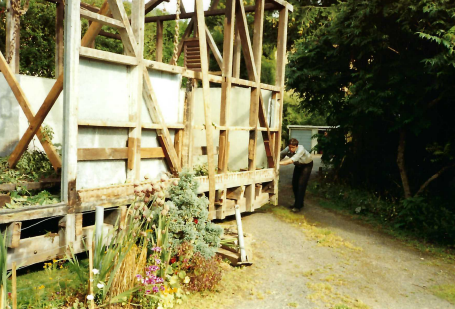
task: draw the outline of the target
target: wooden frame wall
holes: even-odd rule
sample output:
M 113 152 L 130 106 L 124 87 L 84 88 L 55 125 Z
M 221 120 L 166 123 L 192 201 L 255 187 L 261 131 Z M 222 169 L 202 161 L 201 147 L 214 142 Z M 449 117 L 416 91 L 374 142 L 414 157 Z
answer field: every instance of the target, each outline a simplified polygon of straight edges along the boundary
M 201 0 L 195 0 L 195 13 L 187 13 L 182 5 L 180 18 L 191 18 L 183 38 L 193 36 L 198 37 L 201 54 L 201 71 L 197 72 L 178 66 L 172 61 L 168 64 L 162 62 L 163 22 L 176 19 L 174 15 L 147 17 L 143 16 L 164 0 L 151 0 L 144 5 L 144 0 L 132 0 L 132 16 L 127 16 L 121 0 L 106 0 L 100 9 L 77 1 L 66 1 L 65 11 L 62 2 L 58 0 L 56 4 L 56 82 L 37 114 L 33 113 L 13 73 L 17 73 L 0 56 L 0 68 L 30 122 L 30 126 L 11 156 L 10 163 L 15 164 L 35 134 L 41 134 L 41 125 L 61 92 L 64 88 L 64 125 L 63 164 L 58 162 L 50 145 L 47 152 L 56 169 L 62 166 L 62 204 L 46 207 L 0 212 L 0 223 L 4 224 L 53 216 L 62 216 L 65 224 L 58 243 L 68 245 L 77 242 L 82 230 L 79 224 L 80 214 L 97 206 L 114 207 L 128 204 L 134 196 L 132 181 L 139 181 L 141 158 L 164 158 L 170 170 L 176 176 L 183 166 L 192 167 L 192 156 L 196 153 L 205 153 L 208 157 L 208 177 L 200 177 L 200 192 L 208 192 L 210 204 L 209 211 L 211 218 L 221 219 L 234 213 L 234 204 L 240 204 L 242 211 L 253 211 L 274 197 L 276 202 L 281 133 L 288 13 L 293 9 L 287 2 L 280 0 L 257 0 L 253 7 L 244 7 L 242 0 L 227 0 L 225 9 L 217 9 L 218 1 L 214 1 L 212 8 L 204 12 Z M 84 90 L 78 87 L 80 57 L 127 65 L 130 84 L 129 122 L 82 121 L 77 119 L 78 93 Z M 184 124 L 167 124 L 162 114 L 147 70 L 156 70 L 180 75 L 188 78 L 184 109 Z M 127 163 L 127 184 L 91 189 L 76 190 L 78 161 L 124 159 Z M 192 130 L 199 128 L 193 125 L 194 95 L 197 80 L 202 80 L 205 122 L 211 124 L 210 83 L 222 84 L 220 126 L 205 125 L 207 146 L 203 150 L 194 148 Z M 278 34 L 276 84 L 271 86 L 260 82 L 264 10 L 278 10 L 280 16 Z M 95 127 L 128 128 L 128 144 L 126 148 L 77 148 L 78 127 Z M 227 167 L 229 159 L 229 131 L 240 130 L 249 132 L 248 157 L 248 171 L 228 174 Z M 229 126 L 229 107 L 232 87 L 251 87 L 249 126 L 245 127 Z M 103 24 L 118 29 L 119 33 L 110 37 L 122 40 L 126 52 L 122 55 L 94 49 L 93 42 L 97 35 L 107 35 L 101 28 Z M 143 59 L 144 29 L 145 22 L 157 22 L 157 46 L 156 61 Z M 224 41 L 222 54 L 217 48 L 205 23 L 205 16 L 224 15 Z M 257 134 L 262 134 L 267 158 L 268 168 L 256 171 Z M 156 130 L 160 148 L 141 148 L 141 132 L 144 128 Z M 268 123 L 261 90 L 271 90 L 275 108 L 272 125 Z M 221 69 L 221 76 L 210 72 L 208 67 L 209 47 Z M 142 96 L 145 100 L 147 109 L 153 121 L 151 125 L 141 123 Z M 251 43 L 246 17 L 251 12 L 255 15 L 253 39 Z M 248 80 L 240 79 L 240 51 L 245 58 Z M 80 39 L 81 27 L 80 18 L 89 19 L 90 25 L 84 37 Z M 213 130 L 220 130 L 218 151 L 213 144 Z M 172 142 L 169 130 L 176 130 L 175 138 Z M 183 39 L 178 46 L 178 57 L 182 51 Z M 23 248 L 28 242 L 18 242 L 17 246 Z M 218 163 L 213 157 L 218 152 Z M 63 19 L 65 29 L 63 42 Z

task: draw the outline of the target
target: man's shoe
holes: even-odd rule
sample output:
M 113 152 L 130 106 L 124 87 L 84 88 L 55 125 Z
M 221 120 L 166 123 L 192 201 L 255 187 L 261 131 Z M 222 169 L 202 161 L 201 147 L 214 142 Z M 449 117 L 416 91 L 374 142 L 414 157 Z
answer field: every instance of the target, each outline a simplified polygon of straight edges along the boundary
M 297 208 L 292 208 L 291 211 L 295 213 L 299 212 L 301 210 Z

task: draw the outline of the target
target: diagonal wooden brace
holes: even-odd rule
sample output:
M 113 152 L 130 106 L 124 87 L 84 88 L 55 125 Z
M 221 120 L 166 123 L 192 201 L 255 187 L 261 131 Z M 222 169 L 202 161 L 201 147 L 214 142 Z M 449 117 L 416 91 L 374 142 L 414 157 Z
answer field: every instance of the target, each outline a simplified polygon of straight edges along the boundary
M 31 140 L 35 134 L 40 134 L 42 133 L 37 133 L 46 117 L 63 89 L 63 74 L 58 77 L 58 78 L 43 103 L 35 117 L 27 117 L 30 123 L 29 127 L 13 151 L 8 161 L 10 167 L 14 167 L 27 148 Z M 87 31 L 81 41 L 81 46 L 88 47 L 100 31 L 103 25 L 97 22 L 92 22 L 92 23 Z M 97 14 L 106 15 L 110 14 L 109 4 L 105 1 Z M 41 142 L 42 137 L 40 139 Z M 60 165 L 61 167 L 61 160 Z
M 28 120 L 30 122 L 34 119 L 35 113 L 31 110 L 31 106 L 23 91 L 14 75 L 8 65 L 2 53 L 0 53 L 0 69 L 2 72 L 11 89 Z M 61 168 L 61 159 L 52 143 L 51 143 L 44 138 L 45 136 L 41 127 L 38 127 L 36 134 L 42 146 L 55 170 Z
M 169 168 L 173 174 L 177 174 L 181 169 L 180 161 L 176 151 L 170 135 L 164 118 L 159 107 L 156 95 L 153 89 L 149 75 L 146 67 L 144 67 L 143 76 L 143 96 L 145 100 L 147 108 L 153 122 L 162 126 L 161 130 L 157 130 L 158 139 L 160 143 L 160 145 L 163 149 L 165 154 L 165 159 L 169 166 Z

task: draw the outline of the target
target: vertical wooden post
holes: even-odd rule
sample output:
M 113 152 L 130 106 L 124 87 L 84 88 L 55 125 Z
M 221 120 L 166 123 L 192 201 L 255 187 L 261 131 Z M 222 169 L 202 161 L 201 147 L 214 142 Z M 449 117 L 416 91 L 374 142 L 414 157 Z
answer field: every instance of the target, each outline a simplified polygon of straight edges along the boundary
M 63 86 L 64 92 L 63 105 L 64 103 L 63 112 L 64 133 L 63 142 L 63 151 L 62 190 L 62 200 L 68 204 L 68 214 L 74 213 L 77 200 L 76 178 L 77 174 L 77 148 L 78 134 L 77 113 L 78 109 L 79 63 L 79 53 L 81 42 L 80 5 L 80 0 L 74 0 L 70 1 L 66 1 L 65 14 L 66 12 L 64 39 L 64 68 L 65 66 Z
M 240 76 L 240 68 L 241 52 L 241 48 L 242 48 L 241 44 L 241 40 L 238 27 L 236 23 L 235 28 L 235 36 L 234 47 L 233 66 L 233 77 L 235 78 L 239 78 Z
M 64 34 L 64 2 L 57 2 L 56 7 L 56 24 L 55 47 L 55 76 L 57 77 L 63 74 L 63 68 L 64 64 L 63 61 L 64 57 L 63 56 L 64 50 L 63 46 Z
M 144 17 L 145 13 L 144 8 L 144 0 L 132 0 L 131 23 L 133 32 L 137 45 L 136 56 L 138 63 L 137 67 L 132 66 L 128 68 L 131 93 L 129 105 L 129 121 L 136 123 L 136 127 L 129 130 L 129 140 L 134 140 L 133 147 L 131 153 L 132 157 L 129 156 L 129 161 L 131 162 L 129 172 L 127 176 L 130 181 L 140 179 L 140 171 L 141 155 L 140 151 L 141 147 L 141 137 L 142 133 L 141 120 L 141 114 L 143 101 L 142 96 L 144 72 L 143 56 L 144 34 Z
M 275 167 L 276 171 L 275 186 L 276 190 L 275 199 L 276 203 L 278 200 L 278 193 L 279 169 L 280 165 L 279 162 L 280 158 L 282 127 L 283 100 L 284 96 L 285 67 L 286 59 L 287 32 L 288 22 L 288 12 L 287 8 L 280 9 L 279 18 L 278 34 L 277 53 L 276 82 L 276 85 L 280 87 L 281 89 L 280 93 L 276 95 L 276 102 L 278 109 L 279 107 L 278 116 L 279 121 L 277 124 L 278 128 L 278 132 L 275 137 L 275 159 L 276 165 Z
M 7 5 L 6 16 L 6 47 L 5 52 L 6 50 L 5 58 L 10 60 L 10 56 L 12 52 L 12 57 L 9 65 L 14 74 L 19 74 L 20 54 L 19 52 L 20 48 L 20 21 L 16 26 L 16 21 L 15 14 L 12 9 L 12 1 L 21 1 L 19 0 L 7 0 L 6 7 Z M 13 36 L 16 38 L 13 41 Z
M 223 55 L 222 77 L 223 79 L 222 84 L 221 97 L 220 120 L 220 126 L 229 126 L 229 117 L 231 97 L 232 79 L 232 75 L 233 65 L 232 67 L 233 55 L 234 27 L 235 21 L 235 8 L 236 0 L 226 0 L 226 9 L 224 23 L 224 32 Z M 218 167 L 219 173 L 227 173 L 228 167 L 229 154 L 228 150 L 229 140 L 229 129 L 224 130 L 220 130 L 219 145 Z M 224 212 L 226 201 L 226 187 L 220 197 L 221 201 L 221 206 L 217 210 L 216 215 L 217 219 L 222 219 L 225 217 Z
M 207 152 L 208 161 L 209 195 L 209 213 L 213 214 L 214 210 L 215 194 L 215 168 L 214 155 L 213 132 L 213 128 L 211 119 L 210 96 L 210 86 L 208 76 L 208 64 L 207 45 L 205 31 L 205 19 L 203 5 L 203 0 L 196 0 L 197 27 L 199 40 L 201 65 L 202 76 L 203 94 L 205 117 L 206 130 Z M 212 219 L 211 215 L 209 219 Z
M 229 114 L 231 97 L 232 75 L 233 48 L 234 30 L 235 8 L 236 0 L 227 0 L 226 5 L 226 10 L 224 24 L 223 62 L 222 77 L 221 103 L 220 116 L 220 126 L 229 126 Z M 229 130 L 220 130 L 219 146 L 218 169 L 220 173 L 226 173 L 228 165 L 227 146 L 229 139 Z
M 17 286 L 16 267 L 16 262 L 12 262 L 12 295 L 11 293 L 12 299 L 12 307 L 13 309 L 17 309 Z
M 187 84 L 185 96 L 184 117 L 184 124 L 185 126 L 183 135 L 182 156 L 182 167 L 186 167 L 192 171 L 193 149 L 193 131 L 194 109 L 194 91 L 196 87 L 196 80 L 192 79 L 188 79 Z
M 156 24 L 156 61 L 160 62 L 164 61 L 162 60 L 163 54 L 163 21 L 157 21 Z
M 183 130 L 181 129 L 176 129 L 175 132 L 174 143 L 174 147 L 176 151 L 180 164 L 182 164 L 182 156 L 183 138 Z

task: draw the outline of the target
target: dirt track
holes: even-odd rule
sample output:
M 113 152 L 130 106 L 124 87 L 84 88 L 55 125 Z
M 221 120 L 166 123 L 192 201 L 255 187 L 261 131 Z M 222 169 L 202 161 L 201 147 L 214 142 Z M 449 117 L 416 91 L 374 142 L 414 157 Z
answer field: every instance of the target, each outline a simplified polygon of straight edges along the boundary
M 455 280 L 455 266 L 410 248 L 386 235 L 377 232 L 370 227 L 361 225 L 348 217 L 344 217 L 322 208 L 313 200 L 307 198 L 305 208 L 301 214 L 294 215 L 282 207 L 248 215 L 243 218 L 244 231 L 254 236 L 254 266 L 229 272 L 223 280 L 218 293 L 210 293 L 205 297 L 197 297 L 186 304 L 184 308 L 233 308 L 242 309 L 265 308 L 337 308 L 341 309 L 354 308 L 423 308 L 455 308 L 452 304 L 433 295 L 430 289 L 436 285 L 453 284 Z M 280 205 L 289 205 L 293 200 L 290 180 L 293 166 L 282 168 L 280 175 Z M 235 224 L 235 220 L 227 220 L 224 224 Z

